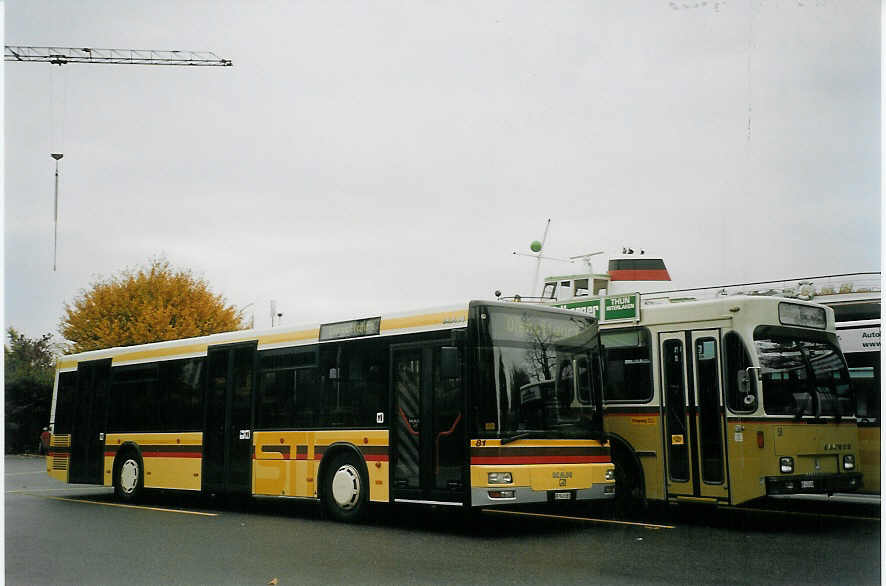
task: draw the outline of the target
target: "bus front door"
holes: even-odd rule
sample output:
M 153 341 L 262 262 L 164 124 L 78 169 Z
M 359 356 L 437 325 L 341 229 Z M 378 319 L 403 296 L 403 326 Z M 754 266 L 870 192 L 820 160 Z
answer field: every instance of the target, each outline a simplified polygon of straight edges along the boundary
M 109 381 L 111 372 L 111 359 L 78 363 L 74 414 L 71 430 L 71 451 L 68 483 L 103 484 L 104 454 L 104 440 L 107 418 Z
M 208 348 L 208 374 L 204 405 L 205 409 L 202 470 L 203 476 L 203 491 L 210 493 L 251 493 L 252 439 L 252 398 L 254 379 L 256 347 L 254 343 Z
M 687 498 L 728 500 L 729 494 L 725 471 L 723 410 L 720 377 L 719 332 L 715 330 L 700 331 L 660 333 L 659 338 L 662 398 L 664 409 L 664 437 L 667 491 L 668 498 Z
M 394 501 L 433 503 L 448 505 L 463 505 L 465 500 L 464 459 L 465 447 L 463 403 L 464 397 L 460 378 L 444 378 L 441 374 L 441 349 L 446 342 L 394 345 L 391 350 L 391 374 L 393 402 L 392 419 L 392 496 Z

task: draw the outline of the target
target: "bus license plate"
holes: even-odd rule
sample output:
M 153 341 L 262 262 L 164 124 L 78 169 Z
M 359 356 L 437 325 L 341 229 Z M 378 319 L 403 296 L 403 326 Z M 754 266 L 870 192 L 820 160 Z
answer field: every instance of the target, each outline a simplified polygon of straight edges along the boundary
M 553 496 L 554 500 L 571 500 L 572 498 L 572 493 L 570 492 L 555 492 Z
M 801 483 L 801 488 L 814 488 L 814 481 L 810 480 L 802 480 Z

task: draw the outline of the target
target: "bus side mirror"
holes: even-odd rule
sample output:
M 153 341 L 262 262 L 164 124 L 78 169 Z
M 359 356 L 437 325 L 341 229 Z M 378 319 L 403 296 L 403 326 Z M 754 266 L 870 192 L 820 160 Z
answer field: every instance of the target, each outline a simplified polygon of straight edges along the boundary
M 441 378 L 450 379 L 459 377 L 458 348 L 450 346 L 441 347 Z

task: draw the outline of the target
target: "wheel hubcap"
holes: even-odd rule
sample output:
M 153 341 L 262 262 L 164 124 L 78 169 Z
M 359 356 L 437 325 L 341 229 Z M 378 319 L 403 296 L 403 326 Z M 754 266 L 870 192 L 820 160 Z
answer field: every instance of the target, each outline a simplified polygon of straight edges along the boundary
M 357 470 L 351 464 L 347 464 L 340 467 L 333 476 L 331 486 L 331 491 L 333 499 L 338 506 L 343 509 L 351 509 L 355 507 L 359 500 L 361 491 L 359 475 Z
M 136 488 L 139 476 L 139 468 L 137 462 L 131 459 L 127 459 L 121 466 L 120 477 L 120 486 L 123 492 L 130 495 Z

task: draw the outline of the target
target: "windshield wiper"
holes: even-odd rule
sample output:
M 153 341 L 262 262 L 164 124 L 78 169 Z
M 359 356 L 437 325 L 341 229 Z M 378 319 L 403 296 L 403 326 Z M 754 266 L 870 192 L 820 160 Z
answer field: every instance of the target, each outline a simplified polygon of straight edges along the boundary
M 525 432 L 521 433 L 518 433 L 501 439 L 500 445 L 504 445 L 513 442 L 517 440 L 526 438 L 530 436 L 530 432 Z

